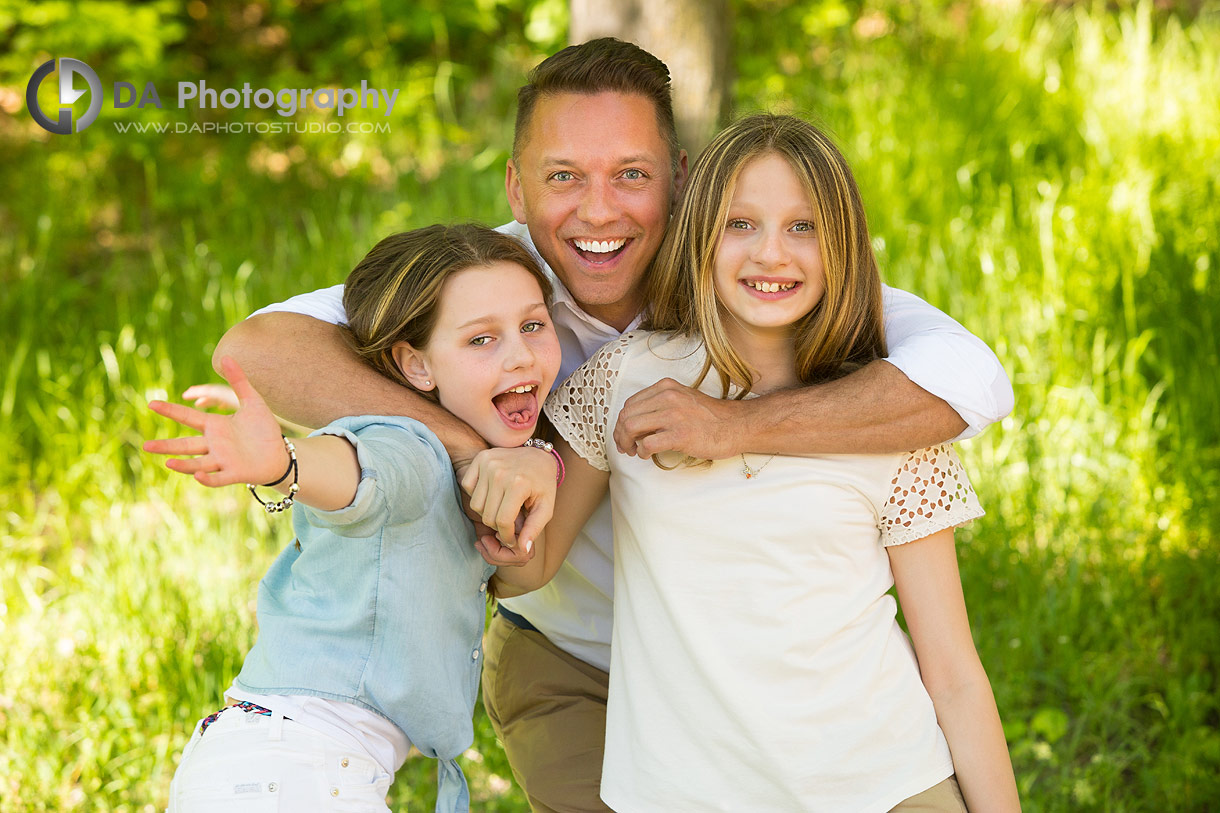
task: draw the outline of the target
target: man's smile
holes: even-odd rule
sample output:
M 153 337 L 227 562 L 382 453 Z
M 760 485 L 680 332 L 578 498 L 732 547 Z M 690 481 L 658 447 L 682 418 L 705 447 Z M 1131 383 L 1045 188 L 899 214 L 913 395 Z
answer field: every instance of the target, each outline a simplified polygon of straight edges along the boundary
M 603 240 L 597 240 L 578 238 L 573 238 L 566 241 L 585 262 L 595 265 L 602 265 L 610 262 L 622 254 L 627 245 L 631 242 L 631 238 L 615 238 Z

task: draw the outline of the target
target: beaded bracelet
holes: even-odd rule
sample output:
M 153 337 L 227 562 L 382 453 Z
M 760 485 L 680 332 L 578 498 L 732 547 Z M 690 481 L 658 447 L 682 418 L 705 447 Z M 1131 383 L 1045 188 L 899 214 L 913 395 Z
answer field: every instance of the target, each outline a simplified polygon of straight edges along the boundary
M 286 479 L 293 471 L 296 465 L 296 459 L 294 453 L 294 449 L 286 437 L 281 435 L 290 451 L 290 458 L 288 466 L 284 474 L 279 478 L 272 482 L 266 484 L 262 484 L 262 487 L 272 488 L 278 485 Z
M 257 485 L 248 483 L 247 487 L 252 495 L 264 508 L 268 514 L 283 512 L 292 506 L 294 502 L 294 496 L 299 490 L 299 473 L 295 448 L 292 442 L 287 437 L 283 437 L 284 443 L 290 459 L 287 471 L 280 479 L 266 486 L 271 487 L 279 484 L 291 474 L 294 481 L 290 484 L 288 494 L 281 500 L 273 502 L 268 502 L 261 499 L 256 492 Z
M 536 448 L 548 452 L 554 457 L 557 463 L 557 471 L 556 478 L 557 486 L 562 485 L 565 477 L 565 469 L 563 461 L 559 453 L 554 449 L 553 444 L 544 440 L 536 438 L 530 438 L 522 446 Z

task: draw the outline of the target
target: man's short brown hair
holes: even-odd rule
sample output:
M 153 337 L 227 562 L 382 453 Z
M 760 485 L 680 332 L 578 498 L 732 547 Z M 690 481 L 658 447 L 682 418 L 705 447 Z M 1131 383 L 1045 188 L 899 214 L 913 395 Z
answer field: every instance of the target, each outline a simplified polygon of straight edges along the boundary
M 676 170 L 680 151 L 672 105 L 669 70 L 663 61 L 636 45 L 609 36 L 564 48 L 543 61 L 528 74 L 528 83 L 519 89 L 512 159 L 517 161 L 526 140 L 535 105 L 542 96 L 564 93 L 591 94 L 611 92 L 643 96 L 652 102 L 656 111 L 658 127 L 669 148 L 672 167 Z

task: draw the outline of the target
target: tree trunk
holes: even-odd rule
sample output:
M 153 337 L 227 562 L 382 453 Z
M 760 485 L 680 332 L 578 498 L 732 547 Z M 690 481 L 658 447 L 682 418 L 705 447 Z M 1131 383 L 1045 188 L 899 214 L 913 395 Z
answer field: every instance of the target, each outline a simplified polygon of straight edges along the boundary
M 728 0 L 570 0 L 570 24 L 569 41 L 574 44 L 604 36 L 612 36 L 638 44 L 664 61 L 671 72 L 676 123 L 679 139 L 693 158 L 728 119 L 730 108 L 730 28 Z

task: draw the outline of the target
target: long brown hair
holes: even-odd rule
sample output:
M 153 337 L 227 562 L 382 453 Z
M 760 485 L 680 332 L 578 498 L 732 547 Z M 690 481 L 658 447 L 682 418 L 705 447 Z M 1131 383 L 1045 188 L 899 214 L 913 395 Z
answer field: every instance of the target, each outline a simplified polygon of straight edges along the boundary
M 709 356 L 699 381 L 714 367 L 721 377 L 725 398 L 732 383 L 741 387 L 737 399 L 747 395 L 753 382 L 751 370 L 727 339 L 714 284 L 714 266 L 738 178 L 744 166 L 767 153 L 782 156 L 797 174 L 811 202 L 825 276 L 825 292 L 820 302 L 794 326 L 796 375 L 806 385 L 841 376 L 886 354 L 882 317 L 880 277 L 858 188 L 845 159 L 827 136 L 808 122 L 789 116 L 757 114 L 739 120 L 717 135 L 695 162 L 678 209 L 645 284 L 648 319 L 645 327 L 701 337 Z
M 389 236 L 379 242 L 356 266 L 346 280 L 343 299 L 348 318 L 344 333 L 357 355 L 379 373 L 404 386 L 412 386 L 393 359 L 393 346 L 404 341 L 418 349 L 425 349 L 436 323 L 442 286 L 449 276 L 465 269 L 509 262 L 522 266 L 536 278 L 549 309 L 553 287 L 530 252 L 519 240 L 477 224 L 435 225 Z M 435 392 L 420 393 L 435 400 Z

